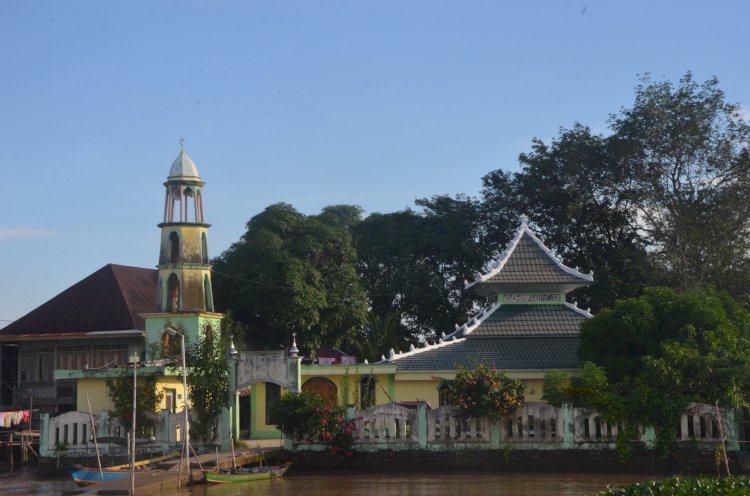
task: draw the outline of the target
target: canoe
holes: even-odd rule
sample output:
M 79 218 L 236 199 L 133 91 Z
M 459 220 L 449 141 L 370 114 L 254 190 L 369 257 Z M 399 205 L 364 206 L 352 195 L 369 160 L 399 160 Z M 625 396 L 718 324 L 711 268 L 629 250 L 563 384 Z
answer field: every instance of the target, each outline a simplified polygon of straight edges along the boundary
M 71 470 L 71 474 L 75 483 L 80 486 L 85 486 L 97 484 L 104 482 L 121 479 L 129 477 L 130 473 L 131 472 L 122 470 L 103 469 L 101 473 L 97 468 L 88 468 L 84 467 L 75 470 Z
M 267 479 L 280 478 L 289 468 L 292 462 L 286 462 L 285 464 L 274 466 L 264 466 L 248 468 L 243 468 L 210 473 L 205 474 L 206 481 L 217 484 L 226 483 L 243 482 Z

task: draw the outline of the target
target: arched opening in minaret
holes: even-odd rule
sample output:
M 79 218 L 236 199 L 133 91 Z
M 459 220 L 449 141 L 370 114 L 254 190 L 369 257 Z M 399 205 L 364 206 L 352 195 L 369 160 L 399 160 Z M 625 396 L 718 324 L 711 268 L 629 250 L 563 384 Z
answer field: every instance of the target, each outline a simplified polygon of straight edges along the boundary
M 194 189 L 190 187 L 186 187 L 183 192 L 184 198 L 184 217 L 180 219 L 184 222 L 190 222 L 191 218 L 194 219 L 193 222 L 197 222 L 197 215 L 195 201 L 195 193 Z M 191 207 L 192 209 L 192 216 L 191 213 Z
M 204 264 L 208 264 L 208 258 L 207 239 L 206 234 L 205 232 L 201 234 L 201 239 L 202 259 L 202 263 Z
M 169 263 L 176 264 L 180 262 L 180 250 L 179 235 L 174 231 L 170 233 L 169 240 Z
M 180 301 L 181 291 L 179 278 L 176 274 L 172 273 L 169 277 L 168 282 L 168 289 L 167 310 L 170 312 L 175 312 L 179 311 L 180 307 Z
M 214 311 L 211 284 L 208 275 L 204 275 L 204 287 L 205 307 L 206 311 L 212 312 Z
M 165 210 L 164 223 L 178 222 L 183 223 L 203 223 L 203 211 L 200 190 L 197 186 L 186 186 L 178 185 L 168 187 L 165 206 Z

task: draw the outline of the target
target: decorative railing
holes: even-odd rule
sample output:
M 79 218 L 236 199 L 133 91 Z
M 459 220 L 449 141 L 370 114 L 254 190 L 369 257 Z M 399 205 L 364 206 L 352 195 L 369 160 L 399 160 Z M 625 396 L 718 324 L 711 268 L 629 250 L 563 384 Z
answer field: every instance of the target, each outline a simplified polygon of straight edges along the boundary
M 596 411 L 565 405 L 558 407 L 542 403 L 527 403 L 513 413 L 494 423 L 486 419 L 460 419 L 452 407 L 428 408 L 426 403 L 419 403 L 415 409 L 394 404 L 382 405 L 359 411 L 350 409 L 349 414 L 355 424 L 354 443 L 356 448 L 364 451 L 386 449 L 421 449 L 438 450 L 476 448 L 485 449 L 498 449 L 504 446 L 532 449 L 602 449 L 615 448 L 618 434 L 625 426 L 621 423 L 608 424 Z M 738 425 L 733 411 L 708 405 L 691 403 L 681 418 L 678 442 L 689 443 L 699 448 L 714 449 L 723 434 L 729 449 L 738 449 Z M 655 441 L 654 429 L 639 427 L 639 441 L 650 447 Z M 298 449 L 320 449 L 312 443 L 295 443 Z
M 90 415 L 86 412 L 72 411 L 52 417 L 43 413 L 41 420 L 40 453 L 41 457 L 53 457 L 62 455 L 73 456 L 90 456 L 96 453 L 92 429 L 92 418 L 95 429 L 100 454 L 119 455 L 127 452 L 127 431 L 107 410 L 98 415 Z M 182 440 L 185 427 L 185 413 L 181 412 L 175 414 L 163 409 L 159 414 L 148 440 L 140 440 L 139 443 L 146 442 L 146 451 L 162 451 L 178 447 Z M 223 437 L 219 429 L 211 447 L 212 452 L 215 444 L 223 444 Z M 200 443 L 195 439 L 190 439 L 194 449 L 201 451 Z

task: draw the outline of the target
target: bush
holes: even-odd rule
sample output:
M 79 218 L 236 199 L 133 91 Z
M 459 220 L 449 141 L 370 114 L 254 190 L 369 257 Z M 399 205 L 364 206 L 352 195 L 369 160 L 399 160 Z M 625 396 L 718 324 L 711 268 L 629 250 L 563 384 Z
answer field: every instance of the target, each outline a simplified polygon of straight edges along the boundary
M 280 430 L 294 439 L 325 444 L 333 455 L 351 456 L 351 451 L 355 427 L 353 422 L 346 419 L 344 408 L 328 406 L 325 401 L 319 394 L 311 392 L 303 392 L 299 394 L 289 393 L 285 394 L 272 408 L 271 414 Z
M 598 496 L 710 496 L 716 495 L 729 496 L 747 495 L 750 491 L 750 477 L 736 477 L 716 478 L 702 476 L 687 478 L 674 477 L 666 480 L 642 482 L 623 487 L 614 487 L 598 493 Z
M 487 417 L 494 421 L 498 421 L 505 415 L 512 412 L 524 402 L 524 387 L 519 379 L 510 378 L 505 374 L 485 365 L 481 364 L 472 369 L 459 365 L 455 379 L 449 383 L 454 402 L 458 409 L 459 416 L 465 419 L 472 417 L 478 418 Z

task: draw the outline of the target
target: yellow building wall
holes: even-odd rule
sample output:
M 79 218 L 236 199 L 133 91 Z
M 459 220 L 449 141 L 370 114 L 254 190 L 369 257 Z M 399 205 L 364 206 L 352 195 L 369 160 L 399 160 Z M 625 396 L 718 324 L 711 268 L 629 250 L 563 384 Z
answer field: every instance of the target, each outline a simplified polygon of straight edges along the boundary
M 115 407 L 107 395 L 106 388 L 106 382 L 104 378 L 87 378 L 77 380 L 77 396 L 76 403 L 78 411 L 88 412 L 88 403 L 90 403 L 91 411 L 94 415 L 98 415 L 101 411 L 106 410 L 111 411 Z
M 90 402 L 92 414 L 98 415 L 102 410 L 113 411 L 114 405 L 107 395 L 106 382 L 106 378 L 85 378 L 77 380 L 77 394 L 76 403 L 78 411 L 88 412 L 88 403 Z M 176 412 L 181 412 L 184 408 L 184 390 L 181 378 L 170 376 L 163 376 L 158 378 L 156 388 L 158 392 L 162 392 L 166 389 L 174 389 L 176 392 Z M 159 410 L 166 408 L 166 399 L 163 397 L 159 406 Z
M 176 394 L 175 408 L 174 412 L 180 412 L 184 410 L 185 398 L 183 384 L 181 378 L 170 376 L 159 377 L 156 385 L 157 393 L 164 393 L 165 391 L 170 389 L 175 390 Z M 165 396 L 163 396 L 159 408 L 161 410 L 167 408 L 167 400 Z

